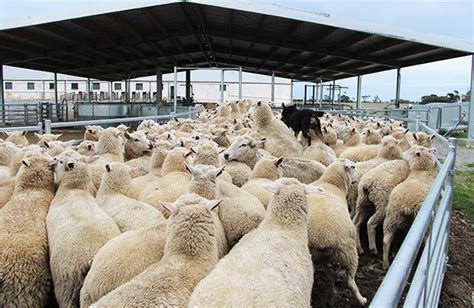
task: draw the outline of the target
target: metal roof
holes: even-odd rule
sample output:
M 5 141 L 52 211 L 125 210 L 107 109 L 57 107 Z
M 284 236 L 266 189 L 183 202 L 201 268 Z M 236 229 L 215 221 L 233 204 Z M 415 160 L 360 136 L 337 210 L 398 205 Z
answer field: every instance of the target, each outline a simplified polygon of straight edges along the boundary
M 62 15 L 30 18 L 26 21 L 3 21 L 0 32 L 0 64 L 107 80 L 118 80 L 154 75 L 159 63 L 165 73 L 171 72 L 174 66 L 213 67 L 242 66 L 245 71 L 270 75 L 273 71 L 276 76 L 305 81 L 333 80 L 473 54 L 474 43 L 447 37 L 338 18 L 326 14 L 309 12 L 255 2 L 197 0 L 187 1 L 177 1 L 143 0 L 132 4 L 121 2 L 105 5 L 98 5 Z

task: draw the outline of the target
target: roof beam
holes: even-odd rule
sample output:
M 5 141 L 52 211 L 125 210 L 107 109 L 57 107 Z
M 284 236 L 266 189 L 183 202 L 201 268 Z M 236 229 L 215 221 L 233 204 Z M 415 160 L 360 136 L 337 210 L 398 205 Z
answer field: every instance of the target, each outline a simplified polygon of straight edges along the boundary
M 207 20 L 206 22 L 204 15 L 203 17 L 201 6 L 199 5 L 194 4 L 190 4 L 193 9 L 193 10 L 198 17 L 199 23 L 198 31 L 204 38 L 211 54 L 211 57 L 214 62 L 217 61 L 216 55 L 215 54 L 213 50 L 212 42 L 212 38 L 208 35 L 206 34 L 207 30 Z M 182 8 L 183 4 L 181 4 Z
M 257 40 L 256 35 L 253 39 L 249 49 L 245 63 L 245 66 L 248 62 L 248 60 L 251 54 L 252 53 Z M 267 17 L 267 15 L 261 15 L 257 28 L 257 32 L 260 32 L 262 29 Z
M 312 41 L 314 40 L 319 41 L 324 39 L 332 34 L 338 30 L 338 28 L 329 27 L 325 27 L 321 30 L 319 30 L 312 34 L 310 38 L 308 38 L 308 41 Z M 299 50 L 287 60 L 291 61 L 298 57 L 303 53 L 306 51 L 304 49 L 308 49 L 310 45 L 310 43 L 308 43 L 305 47 L 303 50 Z

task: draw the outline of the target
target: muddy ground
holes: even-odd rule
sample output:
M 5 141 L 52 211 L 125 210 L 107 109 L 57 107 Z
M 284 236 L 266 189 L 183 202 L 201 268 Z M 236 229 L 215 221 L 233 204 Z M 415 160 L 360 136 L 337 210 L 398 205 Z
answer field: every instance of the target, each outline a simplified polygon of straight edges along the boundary
M 473 307 L 474 268 L 473 264 L 474 256 L 474 236 L 469 227 L 472 223 L 462 212 L 454 210 L 452 215 L 449 252 L 449 259 L 441 297 L 440 307 Z M 312 295 L 312 306 L 319 307 L 359 307 L 355 298 L 347 286 L 345 277 L 338 271 L 337 267 L 328 272 L 317 267 L 315 273 L 315 282 Z M 375 256 L 365 253 L 359 257 L 359 267 L 356 278 L 361 294 L 369 299 L 369 303 L 383 279 L 385 272 L 382 268 L 382 240 L 381 235 L 383 231 L 379 228 L 377 235 L 379 255 Z M 64 133 L 60 140 L 82 139 L 83 130 L 63 130 L 54 133 Z M 404 235 L 400 233 L 393 246 L 396 252 L 400 246 Z M 28 140 L 35 143 L 38 139 L 30 132 L 27 136 Z M 362 233 L 362 239 L 366 239 L 366 235 Z M 361 230 L 367 230 L 364 226 Z M 364 240 L 362 245 L 366 246 Z

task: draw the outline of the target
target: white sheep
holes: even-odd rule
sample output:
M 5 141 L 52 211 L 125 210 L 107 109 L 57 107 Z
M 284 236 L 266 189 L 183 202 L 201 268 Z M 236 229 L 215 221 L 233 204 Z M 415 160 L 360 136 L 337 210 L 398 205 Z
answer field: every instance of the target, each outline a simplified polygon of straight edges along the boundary
M 410 172 L 407 178 L 393 189 L 390 195 L 386 211 L 386 215 L 383 226 L 384 233 L 383 244 L 383 266 L 386 270 L 389 265 L 389 256 L 391 243 L 396 232 L 404 226 L 410 223 L 412 219 L 416 216 L 432 185 L 437 176 L 437 172 L 434 155 L 437 150 L 414 145 L 409 150 L 404 153 L 404 159 L 409 162 Z
M 300 307 L 309 307 L 310 303 L 313 280 L 313 267 L 310 253 L 308 247 L 308 233 L 307 220 L 308 206 L 305 194 L 316 191 L 317 187 L 304 185 L 293 179 L 283 178 L 265 187 L 275 194 L 269 205 L 265 218 L 258 228 L 245 235 L 240 241 L 195 288 L 190 300 L 190 307 L 208 306 L 213 307 L 268 307 L 277 306 Z
M 96 200 L 100 207 L 115 221 L 121 232 L 129 231 L 134 229 L 143 228 L 155 225 L 157 221 L 164 220 L 164 218 L 160 211 L 148 204 L 128 197 L 127 194 L 130 187 L 131 177 L 129 167 L 119 162 L 116 162 L 105 165 L 106 172 L 103 174 L 101 184 L 96 196 Z
M 308 227 L 309 247 L 315 263 L 324 255 L 328 257 L 327 261 L 339 263 L 346 274 L 348 286 L 358 300 L 359 304 L 364 305 L 367 303 L 367 299 L 361 295 L 355 280 L 358 264 L 358 254 L 356 242 L 356 231 L 349 214 L 346 198 L 349 187 L 351 183 L 356 181 L 357 177 L 354 164 L 348 160 L 342 159 L 330 164 L 321 178 L 312 184 L 322 187 L 325 191 L 324 194 L 311 194 L 307 196 L 309 205 L 308 218 Z
M 264 148 L 273 155 L 277 157 L 301 157 L 303 153 L 303 149 L 302 146 L 294 136 L 290 129 L 281 121 L 275 118 L 268 104 L 260 101 L 253 106 L 252 117 L 255 123 L 257 131 L 262 135 L 266 137 Z
M 211 212 L 222 200 L 209 201 L 194 194 L 182 195 L 175 203 L 162 202 L 162 206 L 170 212 L 170 216 L 166 230 L 167 238 L 163 258 L 157 263 L 148 267 L 145 271 L 128 282 L 122 285 L 99 300 L 93 307 L 110 306 L 171 306 L 182 307 L 186 306 L 193 290 L 197 283 L 208 274 L 217 262 L 218 258 L 217 252 L 216 229 Z
M 110 239 L 121 233 L 115 223 L 98 205 L 89 191 L 90 175 L 89 169 L 86 163 L 71 160 L 65 161 L 60 160 L 55 167 L 56 181 L 59 185 L 56 195 L 51 203 L 51 207 L 46 218 L 46 223 L 48 234 L 50 264 L 56 298 L 61 307 L 79 306 L 79 293 L 88 270 L 97 251 Z
M 25 130 L 21 131 L 12 131 L 14 132 L 1 131 L 8 137 L 4 140 L 7 142 L 10 142 L 20 147 L 25 147 L 29 145 L 29 143 L 26 137 L 27 131 Z
M 40 154 L 35 153 L 23 159 L 22 164 L 17 176 L 16 188 L 11 198 L 0 211 L 0 302 L 3 307 L 45 307 L 51 284 L 51 276 L 48 264 L 48 245 L 45 221 L 49 206 L 54 194 L 54 176 L 47 159 Z

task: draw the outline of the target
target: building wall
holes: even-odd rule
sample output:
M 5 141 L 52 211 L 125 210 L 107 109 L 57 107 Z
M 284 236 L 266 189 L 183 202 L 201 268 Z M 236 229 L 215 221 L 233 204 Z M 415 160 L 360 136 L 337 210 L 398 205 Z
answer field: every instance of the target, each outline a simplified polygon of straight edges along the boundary
M 5 80 L 4 87 L 6 101 L 50 100 L 54 100 L 55 94 L 54 88 L 50 88 L 50 84 L 55 84 L 50 80 Z M 201 102 L 220 102 L 220 82 L 206 81 L 197 81 L 191 82 L 192 92 L 196 101 Z M 87 80 L 58 80 L 58 95 L 60 100 L 67 95 L 70 101 L 73 96 L 76 100 L 80 97 L 78 95 L 87 93 Z M 247 98 L 270 101 L 271 96 L 271 84 L 264 82 L 244 82 L 242 86 L 243 98 Z M 156 94 L 156 82 L 147 80 L 131 80 L 130 92 L 133 100 L 148 100 Z M 106 81 L 91 81 L 90 90 L 98 100 L 108 100 L 107 96 L 109 92 L 110 83 Z M 282 102 L 289 103 L 291 94 L 291 84 L 280 82 L 275 84 L 275 102 L 279 103 Z M 238 82 L 225 82 L 224 100 L 229 101 L 234 99 L 238 99 Z M 121 96 L 125 95 L 125 81 L 120 82 L 112 82 L 112 91 L 113 97 L 120 101 Z M 164 81 L 162 97 L 171 100 L 170 94 L 174 83 L 171 81 Z M 177 95 L 185 97 L 185 81 L 179 81 Z M 28 83 L 34 83 L 34 89 L 28 89 Z M 7 89 L 6 87 L 11 81 L 12 89 Z M 96 82 L 98 85 L 98 89 L 93 89 Z M 141 83 L 142 89 L 139 88 Z

